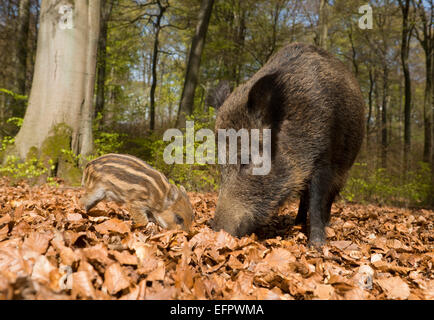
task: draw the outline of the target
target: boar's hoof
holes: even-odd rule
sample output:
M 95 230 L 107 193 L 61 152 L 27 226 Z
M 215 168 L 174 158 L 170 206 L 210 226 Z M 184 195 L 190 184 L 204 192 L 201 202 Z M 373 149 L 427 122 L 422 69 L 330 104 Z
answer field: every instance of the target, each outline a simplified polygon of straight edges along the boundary
M 295 220 L 294 223 L 296 225 L 306 225 L 306 217 L 300 216 L 302 215 L 297 215 Z
M 326 239 L 326 235 L 324 230 L 322 229 L 313 229 L 312 231 L 311 229 L 309 240 L 309 245 L 316 248 L 321 248 L 323 244 L 325 244 Z

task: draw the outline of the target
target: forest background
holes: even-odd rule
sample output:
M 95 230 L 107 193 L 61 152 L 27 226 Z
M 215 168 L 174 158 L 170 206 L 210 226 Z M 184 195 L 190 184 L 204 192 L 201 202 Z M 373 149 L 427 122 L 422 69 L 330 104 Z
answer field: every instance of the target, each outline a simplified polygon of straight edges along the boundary
M 232 89 L 249 79 L 283 45 L 293 42 L 312 43 L 324 48 L 342 60 L 357 77 L 366 102 L 366 135 L 362 149 L 341 195 L 343 200 L 407 206 L 434 206 L 434 125 L 433 51 L 434 45 L 433 0 L 379 0 L 373 1 L 311 0 L 272 0 L 264 1 L 242 0 L 97 0 L 93 1 L 25 0 L 3 0 L 0 4 L 0 174 L 16 181 L 23 179 L 36 183 L 45 182 L 56 184 L 59 178 L 72 185 L 80 183 L 82 165 L 90 159 L 109 152 L 128 153 L 139 157 L 163 172 L 175 183 L 184 185 L 189 191 L 218 191 L 219 177 L 217 165 L 169 165 L 163 162 L 163 149 L 168 144 L 161 139 L 167 128 L 183 128 L 186 119 L 194 120 L 196 128 L 214 128 L 215 114 L 215 88 L 228 83 Z M 372 28 L 361 28 L 358 21 L 372 10 Z M 359 8 L 368 4 L 370 9 L 360 12 Z

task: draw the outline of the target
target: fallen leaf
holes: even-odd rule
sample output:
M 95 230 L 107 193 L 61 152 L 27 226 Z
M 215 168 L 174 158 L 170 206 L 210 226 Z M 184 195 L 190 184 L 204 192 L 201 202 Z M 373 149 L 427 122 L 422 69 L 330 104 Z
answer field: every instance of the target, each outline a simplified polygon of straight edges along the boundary
M 318 285 L 317 285 L 313 293 L 316 298 L 323 300 L 328 300 L 332 298 L 334 294 L 334 290 L 333 286 L 329 285 L 320 284 Z
M 122 268 L 119 263 L 112 263 L 106 270 L 104 276 L 105 282 L 104 280 L 104 285 L 107 289 L 109 294 L 115 294 L 121 290 L 128 288 L 130 286 L 130 282 L 122 269 Z
M 72 274 L 72 286 L 71 295 L 76 298 L 78 297 L 85 298 L 83 299 L 89 298 L 93 299 L 96 297 L 95 290 L 89 278 L 89 276 L 87 272 L 83 271 L 79 271 Z
M 387 298 L 392 299 L 398 299 L 403 300 L 408 298 L 410 294 L 410 290 L 406 282 L 404 282 L 401 278 L 397 277 L 390 277 L 392 278 L 377 279 L 376 278 L 375 283 L 379 285 L 381 288 L 386 294 Z
M 121 234 L 130 232 L 130 226 L 125 222 L 115 218 L 113 218 L 95 226 L 95 229 L 98 233 L 103 234 L 109 234 L 110 232 L 114 232 L 121 233 Z

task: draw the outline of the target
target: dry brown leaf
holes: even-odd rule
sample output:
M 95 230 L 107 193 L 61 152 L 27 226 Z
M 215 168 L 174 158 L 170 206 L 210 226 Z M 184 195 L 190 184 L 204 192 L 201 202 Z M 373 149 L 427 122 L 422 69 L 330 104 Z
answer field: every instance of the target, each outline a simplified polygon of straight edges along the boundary
M 348 247 L 350 246 L 352 242 L 351 241 L 341 240 L 339 241 L 330 241 L 330 246 L 333 246 L 343 251 Z
M 7 238 L 8 236 L 9 229 L 8 225 L 3 226 L 5 227 L 0 228 L 0 241 L 1 241 Z
M 238 241 L 231 235 L 223 230 L 220 230 L 217 235 L 216 238 L 214 245 L 217 249 L 225 249 L 234 250 L 236 249 L 238 245 Z
M 262 261 L 267 264 L 274 270 L 282 273 L 286 275 L 289 273 L 294 271 L 296 267 L 293 263 L 297 261 L 294 255 L 288 250 L 280 248 L 273 249 Z
M 95 290 L 93 286 L 89 277 L 88 273 L 84 271 L 80 271 L 72 274 L 72 286 L 71 295 L 76 298 L 80 297 L 84 299 L 89 298 L 94 299 L 96 296 Z
M 48 247 L 49 243 L 53 236 L 51 233 L 46 233 L 32 232 L 24 241 L 23 246 L 23 250 L 33 251 L 33 252 L 39 254 L 37 255 L 43 254 L 45 253 Z
M 11 216 L 8 214 L 6 214 L 0 217 L 0 226 L 4 224 L 6 224 L 10 222 L 11 220 Z
M 131 230 L 132 220 L 120 220 L 114 217 L 129 217 L 127 209 L 111 203 L 101 203 L 87 215 L 78 205 L 77 199 L 84 193 L 81 189 L 59 188 L 46 185 L 30 186 L 24 182 L 12 187 L 5 179 L 0 179 L 0 283 L 0 299 L 22 298 L 29 299 L 228 299 L 388 299 L 396 298 L 419 299 L 433 299 L 433 281 L 430 277 L 434 260 L 431 246 L 433 211 L 338 202 L 332 207 L 331 227 L 326 230 L 328 236 L 334 238 L 320 252 L 309 250 L 305 228 L 291 225 L 298 211 L 298 203 L 287 203 L 263 230 L 259 238 L 255 235 L 236 238 L 223 231 L 215 232 L 206 225 L 215 213 L 217 194 L 189 193 L 196 215 L 190 234 L 175 230 L 166 230 L 153 224 Z M 398 285 L 389 283 L 391 277 L 402 280 Z M 401 292 L 393 293 L 400 286 Z
M 354 288 L 344 293 L 344 298 L 347 300 L 363 300 L 370 299 L 370 295 L 364 290 L 360 288 Z
M 130 225 L 125 222 L 115 218 L 113 218 L 95 226 L 95 229 L 98 233 L 103 234 L 108 234 L 111 232 L 121 233 L 121 234 L 130 232 Z
M 30 275 L 32 271 L 32 268 L 29 262 L 23 259 L 21 251 L 17 248 L 4 248 L 0 250 L 0 270 L 6 271 L 15 278 L 18 277 L 25 277 Z
M 108 252 L 107 248 L 102 244 L 100 243 L 92 247 L 83 249 L 82 251 L 85 257 L 90 261 L 95 260 L 105 265 L 109 265 L 114 261 L 109 258 L 108 257 Z
M 164 262 L 160 260 L 159 262 L 158 260 L 157 266 L 154 270 L 149 273 L 146 279 L 149 281 L 151 281 L 164 280 L 166 271 L 165 268 Z
M 333 286 L 324 284 L 320 284 L 318 285 L 317 285 L 313 293 L 315 297 L 321 300 L 328 300 L 333 298 L 334 294 L 334 290 Z
M 398 299 L 403 300 L 408 298 L 410 294 L 410 290 L 408 284 L 398 277 L 390 277 L 392 278 L 389 278 L 377 279 L 373 281 L 377 284 L 378 284 L 385 293 L 388 299 Z
M 115 294 L 121 290 L 128 288 L 130 286 L 130 282 L 128 278 L 125 274 L 120 264 L 118 263 L 112 263 L 106 270 L 104 276 L 104 285 L 107 289 L 108 293 Z
M 114 255 L 114 256 L 119 263 L 125 265 L 136 265 L 138 264 L 138 260 L 137 256 L 133 255 L 128 252 L 124 250 L 125 251 L 118 252 L 120 251 L 111 251 L 110 253 Z
M 67 216 L 67 220 L 71 222 L 78 222 L 82 220 L 83 218 L 81 214 L 77 213 L 68 213 Z
M 50 281 L 50 272 L 56 269 L 48 260 L 44 255 L 40 255 L 36 260 L 35 264 L 34 264 L 32 273 L 31 278 L 44 284 L 48 284 Z

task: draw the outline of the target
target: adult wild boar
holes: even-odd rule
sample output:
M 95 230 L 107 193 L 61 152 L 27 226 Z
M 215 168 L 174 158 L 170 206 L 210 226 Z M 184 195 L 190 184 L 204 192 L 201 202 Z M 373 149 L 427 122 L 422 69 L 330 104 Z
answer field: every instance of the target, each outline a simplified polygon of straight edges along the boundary
M 231 93 L 218 110 L 215 129 L 271 129 L 271 171 L 265 175 L 252 175 L 253 163 L 245 164 L 222 164 L 222 180 L 213 225 L 214 230 L 223 229 L 235 236 L 244 236 L 267 222 L 283 202 L 296 196 L 300 196 L 300 203 L 296 223 L 305 225 L 309 211 L 309 243 L 319 246 L 325 242 L 325 225 L 329 221 L 332 203 L 344 184 L 348 172 L 354 161 L 362 143 L 364 132 L 364 101 L 357 81 L 342 62 L 324 50 L 312 45 L 293 43 L 281 49 L 248 81 Z

